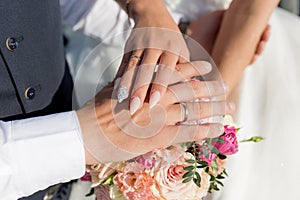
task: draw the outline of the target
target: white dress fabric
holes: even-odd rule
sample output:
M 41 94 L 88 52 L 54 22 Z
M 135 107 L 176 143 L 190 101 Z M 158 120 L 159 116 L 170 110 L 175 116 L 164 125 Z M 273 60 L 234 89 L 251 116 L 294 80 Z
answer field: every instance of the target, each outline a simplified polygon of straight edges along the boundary
M 296 200 L 300 199 L 299 187 L 300 185 L 300 175 L 298 171 L 300 168 L 300 162 L 298 158 L 298 146 L 300 138 L 300 67 L 300 37 L 300 19 L 296 16 L 289 13 L 281 9 L 277 9 L 272 16 L 270 23 L 272 27 L 271 32 L 271 37 L 263 54 L 255 64 L 246 69 L 240 90 L 240 96 L 237 116 L 236 119 L 238 125 L 242 128 L 240 132 L 240 138 L 246 138 L 255 135 L 259 135 L 267 138 L 263 142 L 256 144 L 241 144 L 239 153 L 230 159 L 227 166 L 230 176 L 221 192 L 216 192 L 214 196 L 209 198 L 216 200 L 270 200 L 268 199 L 277 200 L 285 199 Z M 192 19 L 196 16 L 200 16 L 208 11 L 212 11 L 214 6 L 218 9 L 222 8 L 221 1 L 215 0 L 190 1 L 182 0 L 186 8 L 181 7 L 180 9 L 174 8 L 175 12 L 179 10 L 188 18 Z M 199 12 L 191 12 L 195 4 L 198 4 Z M 223 1 L 223 9 L 228 7 L 228 1 Z M 207 11 L 200 6 L 207 6 Z
M 300 136 L 300 21 L 298 17 L 280 9 L 276 9 L 270 21 L 272 34 L 263 54 L 255 64 L 247 68 L 240 89 L 240 96 L 236 120 L 241 129 L 239 133 L 241 138 L 245 138 L 255 135 L 259 135 L 266 138 L 263 142 L 256 144 L 241 144 L 238 154 L 231 157 L 227 165 L 229 176 L 225 183 L 225 187 L 211 198 L 215 200 L 279 200 L 283 199 L 300 200 L 300 193 L 298 189 L 300 185 L 300 161 L 298 157 Z M 84 90 L 79 86 L 79 91 L 86 93 L 77 96 L 81 105 L 95 93 L 94 88 L 100 90 L 107 82 L 112 80 L 115 72 L 117 71 L 119 59 L 122 54 L 122 43 L 115 44 L 104 43 L 96 48 L 95 46 L 103 41 L 103 35 L 93 36 L 95 41 L 90 40 L 77 40 L 77 44 L 83 45 L 83 54 L 70 50 L 76 45 L 71 39 L 67 54 L 69 59 L 73 65 L 75 79 L 80 80 L 85 87 L 81 87 L 94 89 Z M 186 19 L 193 19 L 218 9 L 223 9 L 229 6 L 231 0 L 164 0 L 171 12 Z M 117 31 L 127 23 L 127 18 L 125 14 L 115 25 Z M 111 18 L 101 18 L 101 22 L 110 24 Z M 109 72 L 101 77 L 100 85 L 98 83 L 100 75 L 105 70 Z M 95 18 L 100 16 L 99 12 L 87 17 Z M 83 61 L 78 61 L 78 57 L 88 58 Z M 115 64 L 107 67 L 113 60 Z M 111 11 L 109 16 L 115 16 Z M 106 17 L 105 13 L 100 15 Z M 100 63 L 104 63 L 102 67 Z
M 239 153 L 235 158 L 230 161 L 229 170 L 230 176 L 224 189 L 219 199 L 226 200 L 238 199 L 249 200 L 264 200 L 269 199 L 278 200 L 285 199 L 296 200 L 300 199 L 299 187 L 300 185 L 300 174 L 297 172 L 300 168 L 300 160 L 297 159 L 299 150 L 298 149 L 300 137 L 299 133 L 300 127 L 300 56 L 300 21 L 298 17 L 278 8 L 273 15 L 270 22 L 272 29 L 272 35 L 261 58 L 252 66 L 246 69 L 242 86 L 240 90 L 240 103 L 237 118 L 238 124 L 242 127 L 241 131 L 241 135 L 247 136 L 254 135 L 260 135 L 266 138 L 262 143 L 256 144 L 241 144 Z

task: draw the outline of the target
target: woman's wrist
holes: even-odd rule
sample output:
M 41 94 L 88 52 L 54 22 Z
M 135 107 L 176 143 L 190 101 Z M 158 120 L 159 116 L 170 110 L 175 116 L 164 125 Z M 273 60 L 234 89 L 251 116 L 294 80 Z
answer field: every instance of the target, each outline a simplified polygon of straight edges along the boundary
M 151 0 L 151 4 L 149 4 L 149 2 L 145 0 L 128 0 L 127 3 L 126 7 L 126 11 L 129 17 L 136 21 L 141 17 L 152 15 L 158 11 L 158 8 L 165 9 L 166 9 L 164 3 L 163 4 L 162 0 Z

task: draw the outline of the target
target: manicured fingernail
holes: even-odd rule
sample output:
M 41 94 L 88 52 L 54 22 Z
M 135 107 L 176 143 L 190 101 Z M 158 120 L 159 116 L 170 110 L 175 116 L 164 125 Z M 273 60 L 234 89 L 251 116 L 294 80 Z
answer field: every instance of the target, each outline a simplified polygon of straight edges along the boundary
M 125 98 L 126 100 L 126 98 L 128 94 L 128 90 L 126 86 L 121 86 L 118 90 L 117 94 L 118 102 L 121 103 Z
M 136 97 L 135 97 L 133 98 L 132 99 L 130 105 L 130 114 L 133 115 L 138 109 L 140 105 L 140 98 Z
M 121 78 L 117 78 L 114 83 L 114 90 L 118 88 Z
M 150 99 L 149 105 L 150 103 L 150 109 L 154 107 L 158 102 L 161 96 L 161 95 L 159 91 L 155 91 L 152 95 Z
M 204 67 L 205 71 L 209 72 L 210 70 L 211 72 L 212 66 L 209 62 L 205 62 L 204 65 Z

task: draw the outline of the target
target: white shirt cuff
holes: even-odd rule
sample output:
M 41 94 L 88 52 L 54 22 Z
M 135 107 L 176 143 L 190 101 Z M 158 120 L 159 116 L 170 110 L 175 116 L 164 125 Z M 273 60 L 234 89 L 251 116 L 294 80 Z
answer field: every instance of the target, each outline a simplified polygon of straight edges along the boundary
M 15 195 L 18 197 L 27 196 L 39 190 L 44 189 L 51 185 L 72 180 L 81 177 L 85 171 L 85 159 L 83 146 L 81 132 L 76 113 L 75 111 L 40 117 L 8 122 L 3 130 L 5 131 L 4 143 L 0 147 L 1 157 L 1 159 L 6 161 L 7 167 L 6 174 L 0 174 L 0 179 L 5 178 L 0 181 L 0 187 L 3 187 L 3 181 L 6 180 L 6 189 L 2 188 L 3 192 L 9 195 Z

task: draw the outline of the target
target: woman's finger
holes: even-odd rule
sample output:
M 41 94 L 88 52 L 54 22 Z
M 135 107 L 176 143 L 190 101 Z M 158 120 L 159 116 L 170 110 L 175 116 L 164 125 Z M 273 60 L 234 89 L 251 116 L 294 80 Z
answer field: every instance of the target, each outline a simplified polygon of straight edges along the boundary
M 163 65 L 159 65 L 160 72 L 159 70 L 157 73 L 161 72 L 159 76 L 158 74 L 153 82 L 154 83 L 151 90 L 150 95 L 151 93 L 150 100 L 150 108 L 152 108 L 159 101 L 160 97 L 164 95 L 165 93 L 165 85 L 171 85 L 177 83 L 183 82 L 189 80 L 191 80 L 192 77 L 205 75 L 211 71 L 212 67 L 210 63 L 203 61 L 193 61 L 195 62 L 190 62 L 181 64 L 177 64 L 174 69 L 171 68 Z M 164 77 L 166 74 L 171 75 L 171 78 L 168 80 Z
M 201 76 L 202 76 L 209 73 L 211 71 L 212 67 L 210 63 L 205 61 L 192 61 L 194 62 L 189 62 L 181 64 L 177 64 L 173 72 L 170 80 L 169 81 L 169 85 L 186 81 L 190 80 L 192 77 Z M 161 81 L 159 80 L 158 80 L 159 82 Z
M 116 74 L 114 81 L 119 78 L 123 75 L 127 66 L 129 62 L 130 57 L 132 54 L 132 52 L 128 52 L 126 53 L 125 53 L 123 57 L 119 68 Z
M 136 68 L 138 65 L 141 59 L 142 53 L 143 55 L 143 50 L 135 50 L 130 56 L 126 68 L 123 73 L 122 77 L 118 85 L 117 96 L 119 104 L 120 103 L 129 96 L 129 93 L 132 85 L 134 81 L 134 76 Z
M 226 91 L 228 90 L 224 83 L 217 81 L 190 81 L 188 82 L 180 83 L 175 85 L 169 86 L 161 102 L 162 104 L 167 105 L 176 103 L 185 102 L 204 99 L 203 100 L 215 99 L 213 98 L 215 98 L 219 100 L 224 100 Z
M 157 104 L 157 103 L 164 94 L 170 82 L 170 80 L 173 74 L 174 69 L 179 58 L 178 55 L 169 52 L 165 52 L 160 56 L 160 61 L 152 87 L 151 86 L 149 105 L 150 103 L 150 108 L 151 108 Z
M 143 58 L 137 70 L 133 88 L 130 101 L 130 106 L 129 104 L 131 116 L 132 115 L 142 106 L 144 101 L 147 94 L 148 89 L 153 78 L 156 64 L 161 54 L 161 50 L 148 49 L 146 50 L 145 50 L 143 54 Z

